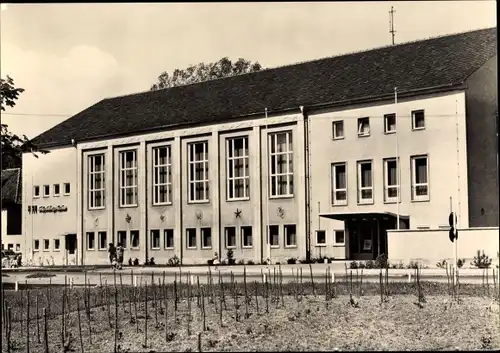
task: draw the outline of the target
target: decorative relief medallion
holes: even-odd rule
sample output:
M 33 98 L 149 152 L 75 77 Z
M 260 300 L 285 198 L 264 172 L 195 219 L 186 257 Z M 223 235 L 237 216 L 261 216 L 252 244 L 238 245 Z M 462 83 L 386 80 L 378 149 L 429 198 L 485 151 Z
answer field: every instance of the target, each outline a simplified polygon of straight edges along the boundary
M 203 215 L 201 211 L 197 211 L 196 213 L 196 217 L 199 221 L 200 220 L 203 218 Z
M 277 215 L 281 218 L 283 218 L 285 213 L 284 209 L 280 206 L 277 209 Z

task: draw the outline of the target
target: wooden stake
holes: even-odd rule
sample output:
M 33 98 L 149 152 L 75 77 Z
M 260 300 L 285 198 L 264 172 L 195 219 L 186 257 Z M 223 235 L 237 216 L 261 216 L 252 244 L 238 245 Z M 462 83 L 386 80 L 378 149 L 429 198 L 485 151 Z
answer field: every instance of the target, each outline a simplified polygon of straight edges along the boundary
M 36 300 L 36 321 L 37 337 L 37 341 L 40 345 L 41 341 L 40 334 L 39 317 L 39 297 L 37 293 Z
M 114 334 L 115 332 L 114 339 L 114 353 L 118 353 L 118 336 L 119 332 L 118 323 L 118 291 L 115 283 L 114 299 L 115 303 L 115 327 Z
M 26 352 L 29 353 L 30 351 L 30 332 L 29 328 L 30 320 L 30 300 L 29 291 L 27 288 L 27 299 L 26 308 L 27 312 L 26 317 Z
M 84 353 L 84 349 L 82 333 L 81 324 L 80 309 L 79 298 L 77 295 L 77 311 L 78 327 L 80 344 L 81 352 Z
M 244 298 L 245 306 L 245 318 L 247 318 L 249 317 L 248 306 L 248 294 L 247 289 L 246 272 L 246 266 L 244 266 L 244 290 L 245 300 Z
M 255 293 L 255 297 L 256 307 L 257 313 L 259 313 L 259 309 L 258 292 L 258 285 L 257 281 L 254 281 Z
M 44 324 L 44 352 L 47 353 L 49 352 L 48 343 L 47 324 L 47 312 L 46 308 L 43 308 Z M 10 351 L 10 326 L 9 328 L 9 334 L 8 339 L 9 353 Z M 9 320 L 10 322 L 10 307 L 8 310 Z
M 310 275 L 312 284 L 312 287 L 313 295 L 316 296 L 315 288 L 314 283 L 314 279 L 312 270 L 312 266 L 313 265 L 309 264 L 310 271 Z
M 163 286 L 163 290 L 164 314 L 164 327 L 165 339 L 167 343 L 168 341 L 168 292 L 166 287 L 165 286 L 165 282 Z
M 148 302 L 147 298 L 148 292 L 147 293 L 148 288 L 148 284 L 146 282 L 145 287 L 145 315 L 144 334 L 144 348 L 147 348 L 147 330 L 148 308 Z

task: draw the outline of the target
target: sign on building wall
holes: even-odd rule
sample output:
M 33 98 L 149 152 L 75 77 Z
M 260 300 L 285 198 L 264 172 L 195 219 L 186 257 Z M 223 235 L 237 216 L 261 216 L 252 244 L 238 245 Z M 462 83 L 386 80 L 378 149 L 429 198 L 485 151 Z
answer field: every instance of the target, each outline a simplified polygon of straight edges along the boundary
M 28 205 L 28 213 L 33 214 L 37 214 L 38 212 L 43 213 L 52 213 L 65 212 L 68 210 L 67 206 L 63 205 L 51 206 L 42 206 L 38 207 L 37 205 Z

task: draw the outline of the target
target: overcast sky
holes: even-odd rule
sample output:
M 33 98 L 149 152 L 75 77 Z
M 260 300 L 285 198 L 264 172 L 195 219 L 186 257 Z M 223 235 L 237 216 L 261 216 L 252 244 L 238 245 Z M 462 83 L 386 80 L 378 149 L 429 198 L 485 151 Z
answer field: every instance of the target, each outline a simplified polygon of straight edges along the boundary
M 0 71 L 3 79 L 7 74 L 13 77 L 17 86 L 25 88 L 15 108 L 9 109 L 5 113 L 30 115 L 2 115 L 2 123 L 7 123 L 12 131 L 33 137 L 104 98 L 148 90 L 161 72 L 184 68 L 192 64 L 215 61 L 225 56 L 235 61 L 240 57 L 253 61 L 258 61 L 267 68 L 388 45 L 392 42 L 389 32 L 389 11 L 392 4 L 395 8 L 396 44 L 436 36 L 496 26 L 496 1 L 399 2 L 256 3 L 112 4 L 2 4 L 0 17 L 1 51 Z M 41 116 L 51 114 L 63 116 Z

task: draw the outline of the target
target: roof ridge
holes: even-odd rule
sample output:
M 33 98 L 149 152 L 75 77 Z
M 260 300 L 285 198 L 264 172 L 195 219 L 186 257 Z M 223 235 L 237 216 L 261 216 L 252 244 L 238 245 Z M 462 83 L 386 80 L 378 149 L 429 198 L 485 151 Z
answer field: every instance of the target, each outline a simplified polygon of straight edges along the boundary
M 352 55 L 370 52 L 372 51 L 381 50 L 393 47 L 399 47 L 420 42 L 424 42 L 437 39 L 461 35 L 476 32 L 497 29 L 496 25 L 495 27 L 491 27 L 468 30 L 468 31 L 449 33 L 449 34 L 433 36 L 400 43 L 392 45 L 391 44 L 383 46 L 349 52 L 310 60 L 306 60 L 274 67 L 264 68 L 258 71 L 244 73 L 223 77 L 205 80 L 172 87 L 169 87 L 156 90 L 148 90 L 104 98 L 100 101 L 127 97 L 155 92 L 165 91 L 181 87 L 185 87 L 214 81 L 227 79 L 240 76 L 257 74 L 268 71 L 315 62 Z

